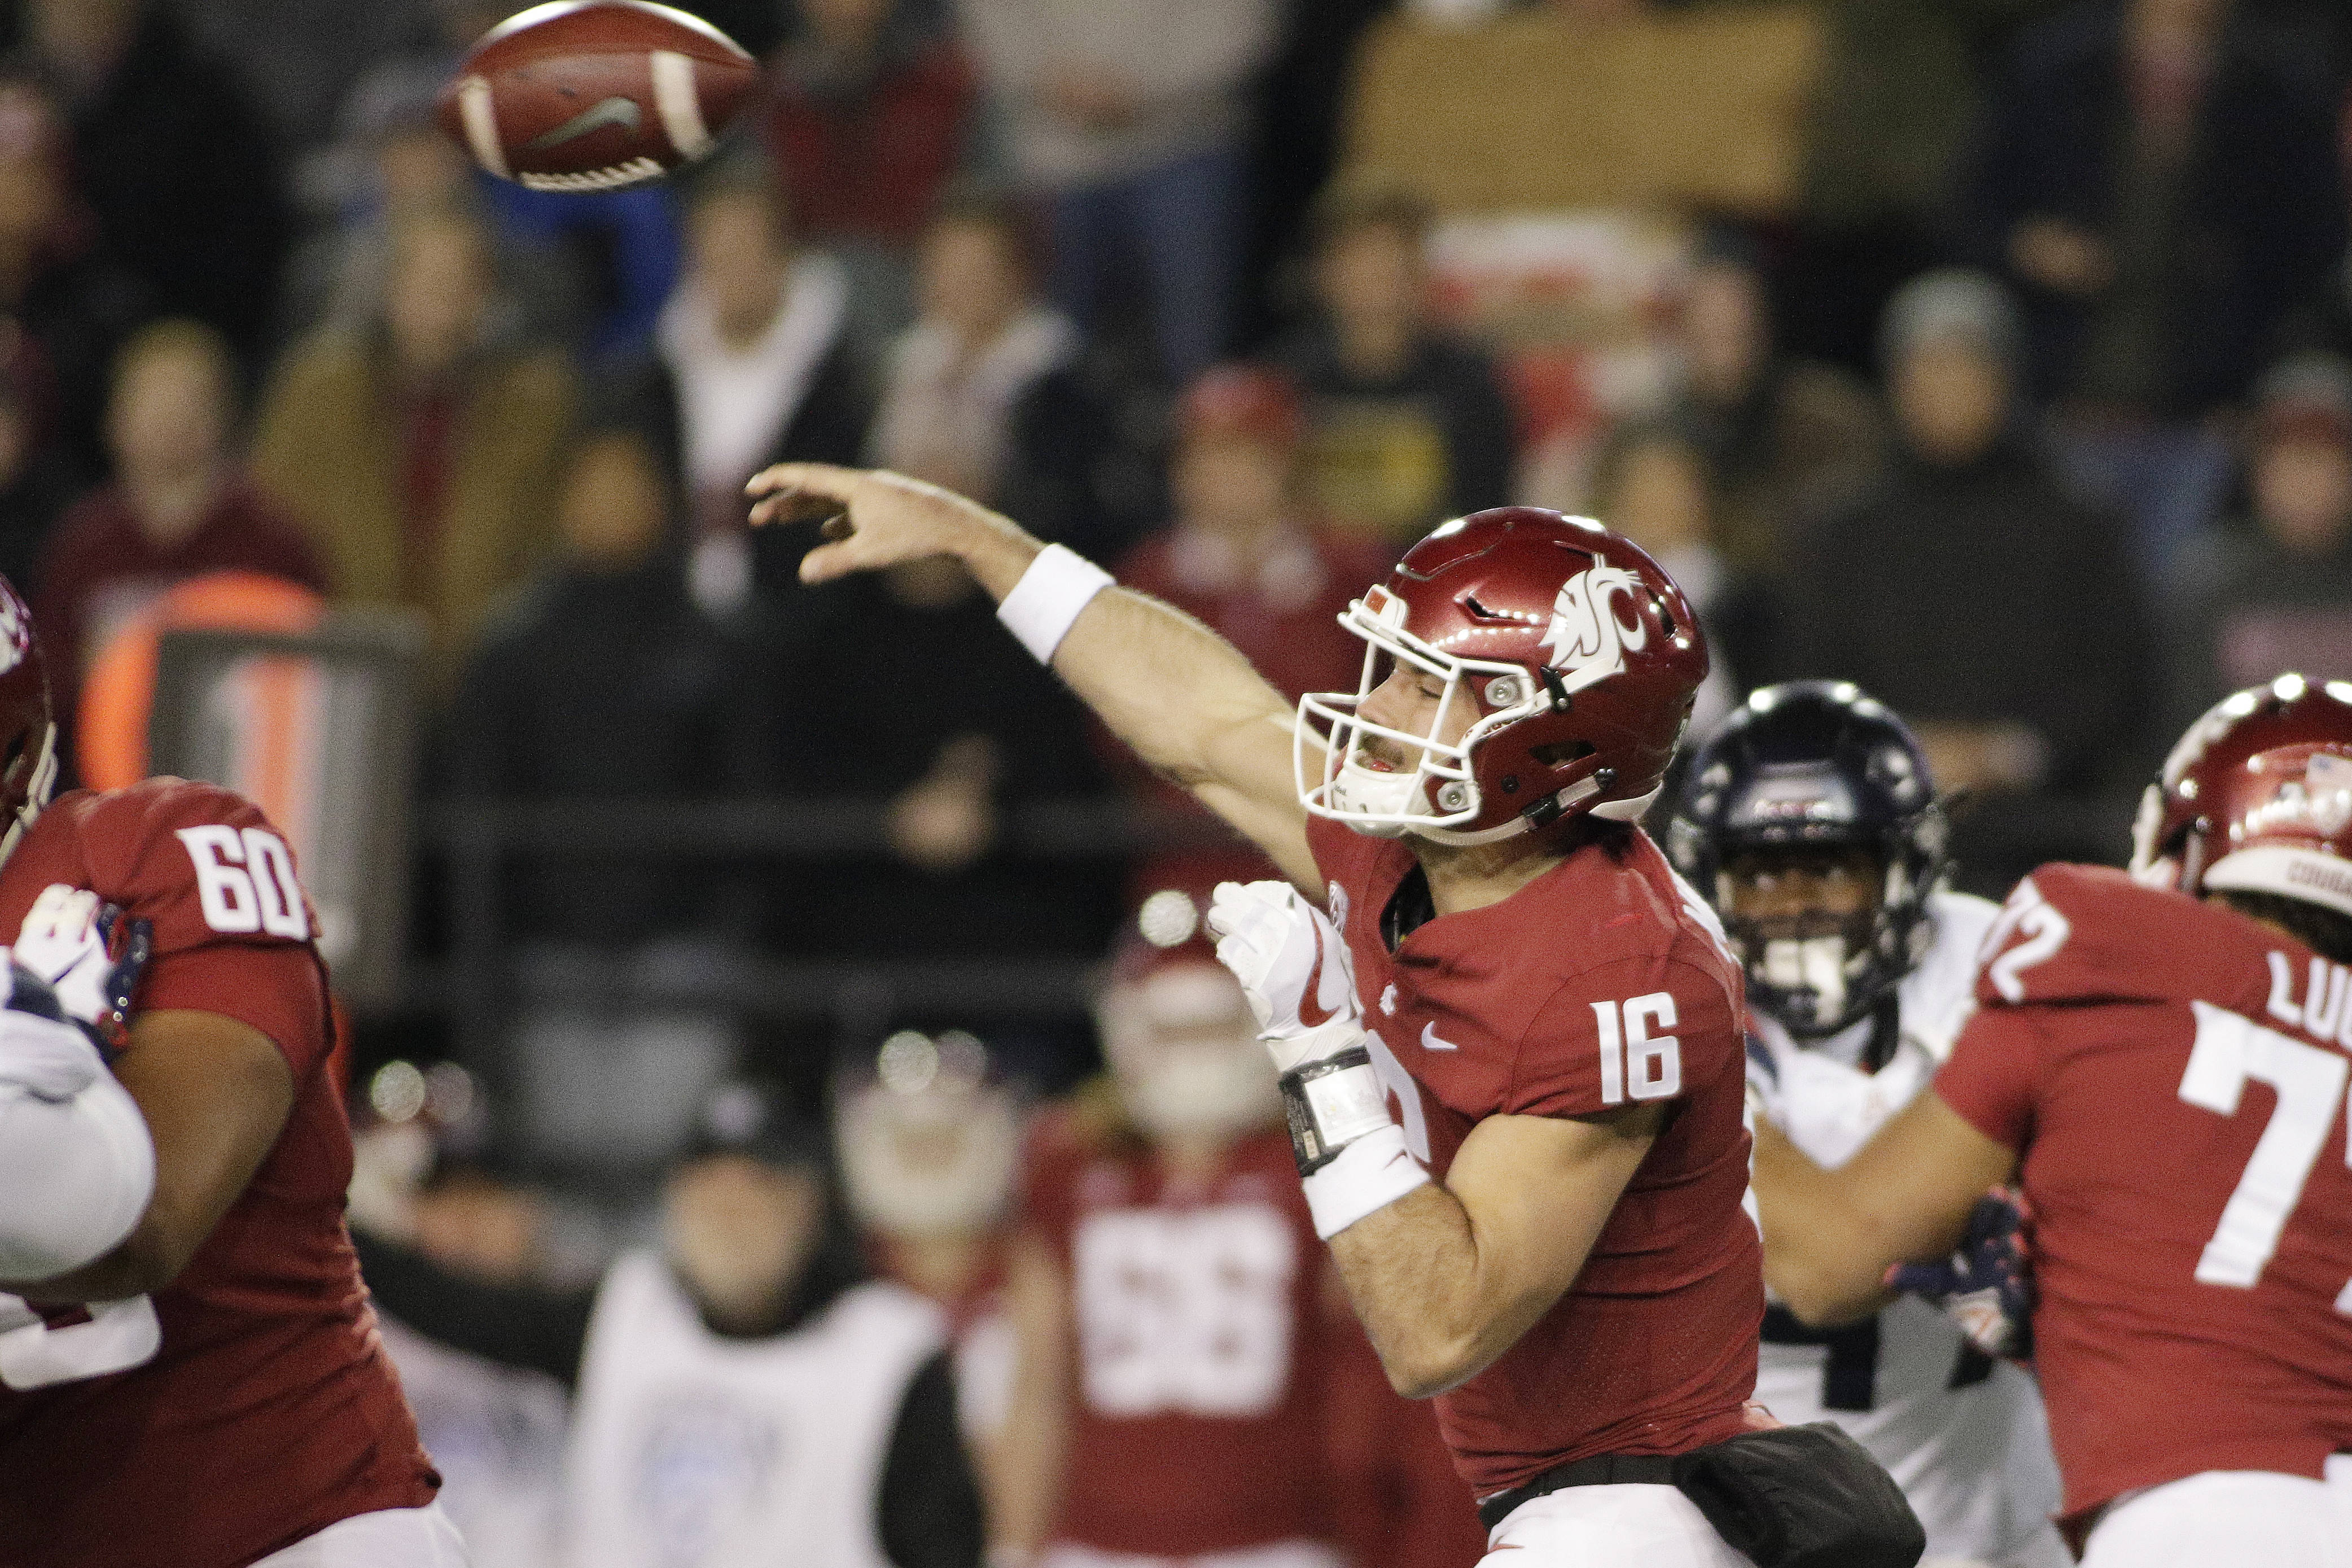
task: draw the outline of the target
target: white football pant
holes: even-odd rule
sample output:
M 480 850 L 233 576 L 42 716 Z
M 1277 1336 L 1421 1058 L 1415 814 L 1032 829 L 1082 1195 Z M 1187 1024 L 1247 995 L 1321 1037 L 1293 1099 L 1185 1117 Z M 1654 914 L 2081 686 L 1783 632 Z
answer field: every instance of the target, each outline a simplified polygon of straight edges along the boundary
M 436 1501 L 424 1508 L 380 1510 L 347 1518 L 256 1563 L 252 1568 L 469 1568 L 469 1561 L 461 1535 Z
M 1532 1500 L 1514 1510 L 1491 1531 L 1481 1568 L 1755 1568 L 1751 1559 L 1727 1544 L 1690 1500 L 1673 1485 L 1623 1484 L 1567 1488 Z
M 2208 1471 L 2146 1489 L 2110 1508 L 2091 1534 L 2082 1568 L 2352 1568 L 2352 1455 L 2337 1455 L 2327 1459 L 2324 1480 L 2270 1471 Z

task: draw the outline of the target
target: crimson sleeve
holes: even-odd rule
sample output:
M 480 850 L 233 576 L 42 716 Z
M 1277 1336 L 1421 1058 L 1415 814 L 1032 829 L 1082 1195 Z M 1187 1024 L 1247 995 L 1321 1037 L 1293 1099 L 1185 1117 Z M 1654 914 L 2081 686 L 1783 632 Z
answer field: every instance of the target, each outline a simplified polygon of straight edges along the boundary
M 2042 1009 L 2032 1006 L 1990 1005 L 1980 1008 L 1964 1028 L 1932 1083 L 1936 1092 L 1948 1107 L 1979 1131 L 2014 1152 L 2022 1152 L 2032 1133 L 2035 1108 L 2047 1052 Z
M 321 969 L 308 945 L 219 942 L 169 953 L 153 960 L 138 992 L 139 1012 L 184 1009 L 226 1016 L 257 1030 L 278 1046 L 299 1082 L 322 1060 L 328 1051 L 327 1003 Z
M 1603 963 L 1564 981 L 1537 1012 L 1515 1051 L 1510 1082 L 1499 1110 L 1507 1114 L 1576 1117 L 1607 1113 L 1631 1104 L 1678 1099 L 1744 1054 L 1735 1005 L 1717 976 L 1675 959 L 1637 957 Z

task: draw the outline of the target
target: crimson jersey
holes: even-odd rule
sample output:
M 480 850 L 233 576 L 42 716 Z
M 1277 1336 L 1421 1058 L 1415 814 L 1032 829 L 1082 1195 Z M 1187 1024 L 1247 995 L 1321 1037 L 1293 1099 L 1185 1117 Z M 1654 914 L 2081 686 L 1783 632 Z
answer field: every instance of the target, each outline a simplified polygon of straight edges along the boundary
M 1975 1014 L 1933 1084 L 1940 1098 L 1983 1133 L 2022 1154 L 2022 1184 L 2035 1214 L 2036 1358 L 2071 1517 L 2123 1493 L 2210 1469 L 2267 1469 L 2318 1478 L 2330 1452 L 2352 1451 L 2352 1137 L 2346 1092 L 2352 1068 L 2352 977 L 2281 932 L 2218 905 L 2142 886 L 2114 869 L 2046 866 L 2020 884 L 1987 940 Z
M 1038 1118 L 1024 1178 L 1024 1220 L 1063 1267 L 1072 1309 L 1071 1430 L 1057 1539 L 1104 1551 L 1177 1558 L 1328 1535 L 1324 1488 L 1300 1458 L 1323 1447 L 1321 1396 L 1330 1334 L 1318 1279 L 1320 1251 L 1300 1191 L 1287 1134 L 1274 1129 L 1238 1140 L 1207 1181 L 1179 1184 L 1143 1144 L 1088 1133 L 1086 1111 L 1056 1107 Z
M 147 1299 L 60 1313 L 0 1339 L 0 1554 L 14 1568 L 234 1568 L 361 1511 L 428 1504 L 437 1485 L 383 1348 L 341 1217 L 353 1155 L 339 1082 L 329 1063 L 328 998 L 310 913 L 283 842 L 252 805 L 208 785 L 157 778 L 116 794 L 71 793 L 46 809 L 0 870 L 0 935 L 13 935 L 39 893 L 54 883 L 89 890 L 153 923 L 153 956 L 133 1004 L 137 1013 L 185 1009 L 226 1016 L 261 1031 L 285 1054 L 296 1089 L 286 1127 L 250 1182 L 173 1284 Z
M 1375 1061 L 1412 1151 L 1441 1180 L 1471 1128 L 1488 1115 L 1588 1116 L 1654 1100 L 1672 1109 L 1569 1292 L 1491 1366 L 1437 1400 L 1440 1424 L 1463 1478 L 1480 1497 L 1512 1488 L 1559 1463 L 1600 1453 L 1676 1454 L 1737 1435 L 1755 1382 L 1763 1303 L 1759 1235 L 1744 1207 L 1748 1165 L 1740 972 L 1723 948 L 1714 918 L 1637 828 L 1594 840 L 1498 904 L 1424 921 L 1391 952 L 1381 934 L 1382 913 L 1416 862 L 1404 842 L 1360 836 L 1336 821 L 1310 819 L 1309 840 L 1329 885 L 1333 917 L 1349 944 Z

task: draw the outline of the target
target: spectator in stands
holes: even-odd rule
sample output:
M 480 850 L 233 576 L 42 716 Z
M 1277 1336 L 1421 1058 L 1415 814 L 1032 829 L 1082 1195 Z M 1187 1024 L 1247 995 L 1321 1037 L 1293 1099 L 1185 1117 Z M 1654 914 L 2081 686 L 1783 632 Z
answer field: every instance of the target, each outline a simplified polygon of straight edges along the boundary
M 651 356 L 632 374 L 634 407 L 667 469 L 683 477 L 695 542 L 690 574 L 697 600 L 711 610 L 739 607 L 752 587 L 754 554 L 741 488 L 753 473 L 775 462 L 799 460 L 855 464 L 863 451 L 873 408 L 868 373 L 849 329 L 848 289 L 842 268 L 829 256 L 798 249 L 772 177 L 763 166 L 748 161 L 719 165 L 701 176 L 688 201 L 688 270 L 660 319 Z M 780 533 L 761 539 L 761 556 L 793 543 Z
M 883 331 L 896 331 L 914 312 L 908 262 L 970 140 L 976 94 L 968 65 L 934 15 L 916 0 L 796 0 L 798 27 L 771 63 L 772 91 L 764 126 L 766 146 L 801 234 L 843 258 Z
M 619 427 L 589 433 L 571 450 L 558 491 L 556 558 L 489 620 L 461 679 L 449 718 L 446 788 L 453 794 L 513 801 L 555 802 L 614 797 L 685 799 L 713 794 L 723 776 L 735 689 L 733 646 L 688 598 L 678 569 L 670 480 L 639 434 Z M 515 868 L 514 929 L 538 940 L 616 946 L 714 925 L 735 912 L 715 892 L 722 875 L 715 867 L 683 872 L 676 858 L 558 856 Z M 627 737 L 628 766 L 614 766 L 614 737 Z
M 2312 353 L 2291 358 L 2270 372 L 2259 385 L 2247 488 L 2251 516 L 2184 551 L 2175 575 L 2169 647 L 2177 670 L 2170 707 L 2182 726 L 2225 694 L 2293 670 L 2317 679 L 2352 679 L 2352 365 L 2338 356 Z
M 1286 374 L 1265 367 L 1228 363 L 1194 381 L 1177 409 L 1178 445 L 1170 470 L 1175 513 L 1170 527 L 1136 546 L 1117 566 L 1120 581 L 1184 609 L 1234 644 L 1283 693 L 1353 689 L 1361 670 L 1362 645 L 1336 621 L 1352 599 L 1387 574 L 1396 546 L 1372 535 L 1324 529 L 1303 486 L 1301 401 Z M 1214 879 L 1199 868 L 1213 865 L 1241 880 L 1269 873 L 1254 849 L 1236 841 L 1230 846 L 1152 858 L 1136 872 L 1139 888 Z M 1188 793 L 1148 775 L 1121 746 L 1113 751 L 1130 784 L 1163 812 L 1206 824 L 1206 815 Z
M 1100 475 L 1113 445 L 1112 413 L 1080 358 L 1083 346 L 1072 322 L 1036 297 L 1025 228 L 1012 205 L 982 193 L 953 196 L 927 230 L 920 255 L 921 316 L 892 346 L 868 454 L 876 465 L 918 475 L 1008 511 L 1040 536 L 1092 554 L 1120 544 Z
M 1830 521 L 1807 541 L 1790 585 L 1787 631 L 1797 674 L 1854 680 L 1910 717 L 1945 788 L 2003 799 L 2000 810 L 1978 812 L 1962 828 L 2005 835 L 1960 857 L 1982 888 L 1998 891 L 2011 877 L 2053 857 L 2095 858 L 2103 846 L 2052 837 L 2048 802 L 2083 795 L 2139 772 L 2155 656 L 2137 576 L 2107 517 L 2075 502 L 2020 433 L 2018 320 L 2002 288 L 1982 274 L 1947 270 L 1916 279 L 1890 302 L 1882 329 L 1883 356 L 1902 448 L 1897 466 L 1874 498 Z
M 1641 422 L 1614 432 L 1596 458 L 1592 479 L 1595 515 L 1652 554 L 1683 590 L 1706 632 L 1710 662 L 1692 713 L 1691 733 L 1706 735 L 1769 668 L 1770 605 L 1767 596 L 1727 561 L 1713 542 L 1717 504 L 1706 456 L 1686 432 L 1670 422 Z
M 1177 6 L 1153 0 L 955 0 L 983 81 L 1003 114 L 1013 169 L 1050 210 L 1055 300 L 1086 330 L 1095 331 L 1116 277 L 1142 264 L 1161 371 L 1173 384 L 1184 384 L 1227 350 L 1245 221 L 1249 86 L 1273 53 L 1285 9 L 1274 0 L 1192 0 Z
M 114 361 L 124 341 L 152 311 L 153 295 L 145 284 L 109 259 L 98 244 L 95 222 L 72 188 L 68 133 L 59 106 L 47 87 L 26 77 L 0 77 L 0 313 L 15 329 L 5 365 L 36 450 L 53 452 L 68 478 L 87 483 L 106 471 L 103 425 Z
M 35 584 L 37 564 L 59 518 L 80 491 L 72 468 L 55 447 L 40 439 L 41 410 L 27 394 L 26 372 L 19 368 L 0 363 L 0 574 L 28 595 Z
M 177 583 L 223 570 L 257 573 L 319 590 L 326 582 L 319 557 L 297 522 L 247 482 L 237 450 L 236 371 L 231 351 L 218 331 L 194 321 L 175 318 L 147 326 L 125 346 L 116 369 L 107 423 L 115 481 L 87 495 L 63 517 L 41 555 L 36 604 L 61 715 L 70 723 L 73 692 L 110 634 Z
M 2231 0 L 2121 0 L 2065 12 L 2025 34 L 1993 92 L 1987 130 L 1965 184 L 1964 225 L 1979 261 L 2004 268 L 2023 292 L 2033 392 L 2059 401 L 2065 460 L 2076 479 L 2131 514 L 2141 560 L 2155 572 L 2215 512 L 2229 479 L 2229 452 L 2202 417 L 2242 396 L 2264 360 L 2282 316 L 2320 286 L 2346 244 L 2347 226 L 2334 97 L 2307 60 L 2233 12 Z
M 1514 416 L 1493 366 L 1481 351 L 1430 319 L 1425 249 L 1430 216 L 1426 204 L 1402 186 L 1372 178 L 1337 184 L 1320 198 L 1311 220 L 1315 313 L 1276 353 L 1307 394 L 1311 489 L 1330 522 L 1381 537 L 1401 549 L 1444 518 L 1504 504 L 1512 498 Z
M 255 469 L 262 485 L 306 525 L 327 563 L 330 593 L 345 602 L 408 605 L 425 614 L 436 683 L 453 678 L 494 600 L 526 576 L 547 551 L 557 471 L 577 395 L 572 375 L 559 355 L 517 340 L 505 329 L 493 283 L 488 230 L 477 215 L 454 207 L 403 216 L 392 230 L 385 289 L 365 324 L 323 329 L 289 353 L 264 396 L 257 427 Z
M 1765 279 L 1752 247 L 1738 234 L 1718 227 L 1704 238 L 1685 282 L 1673 331 L 1680 366 L 1673 415 L 1708 457 L 1719 506 L 1716 538 L 1727 559 L 1743 572 L 1776 575 L 1808 527 L 1856 499 L 1883 466 L 1886 451 L 1883 424 L 1867 389 L 1850 374 L 1828 365 L 1789 356 L 1778 351 Z
M 529 195 L 478 171 L 467 153 L 436 120 L 436 95 L 448 76 L 448 65 L 436 58 L 404 70 L 386 67 L 371 75 L 345 107 L 337 154 L 347 167 L 349 182 L 336 216 L 298 247 L 288 268 L 278 317 L 284 335 L 299 336 L 325 322 L 364 321 L 382 295 L 391 227 L 404 216 L 428 213 L 503 189 Z M 575 247 L 518 228 L 501 216 L 494 226 L 495 268 L 501 294 L 511 300 L 526 332 L 591 346 L 589 295 L 598 291 L 614 295 L 608 308 L 634 312 L 637 331 L 648 328 L 677 272 L 675 225 L 670 223 L 657 265 L 634 272 L 625 264 L 635 250 L 627 245 L 600 246 L 632 279 L 625 289 L 604 279 L 593 291 Z M 583 210 L 627 192 L 576 195 Z
M 1088 952 L 1099 940 L 1111 888 L 1098 868 L 1084 862 L 1028 860 L 1007 842 L 1006 819 L 1025 805 L 1101 793 L 1103 778 L 1086 745 L 1083 717 L 1067 691 L 997 628 L 992 606 L 959 565 L 939 558 L 807 591 L 788 613 L 754 619 L 759 688 L 743 727 L 740 784 L 751 792 L 866 800 L 884 812 L 887 853 L 844 859 L 819 884 L 779 884 L 770 909 L 770 933 L 787 951 L 879 958 Z
M 709 1568 L 782 1555 L 809 1563 L 883 1562 L 894 1568 L 980 1568 L 984 1542 L 981 1500 L 959 1432 L 943 1313 L 903 1287 L 866 1279 L 831 1187 L 822 1132 L 796 1120 L 776 1094 L 737 1082 L 710 1098 L 694 1142 L 664 1186 L 660 1248 L 625 1251 L 589 1292 L 491 1284 L 437 1267 L 411 1248 L 359 1231 L 354 1239 L 378 1306 L 446 1345 L 551 1375 L 577 1392 L 564 1483 L 562 1562 L 572 1568 Z
M 226 334 L 248 364 L 260 354 L 292 229 L 278 157 L 265 119 L 226 67 L 196 50 L 173 7 L 160 0 L 29 0 L 23 15 L 30 57 L 61 84 L 68 108 L 75 190 L 93 215 L 100 246 L 142 279 L 166 310 L 204 320 Z

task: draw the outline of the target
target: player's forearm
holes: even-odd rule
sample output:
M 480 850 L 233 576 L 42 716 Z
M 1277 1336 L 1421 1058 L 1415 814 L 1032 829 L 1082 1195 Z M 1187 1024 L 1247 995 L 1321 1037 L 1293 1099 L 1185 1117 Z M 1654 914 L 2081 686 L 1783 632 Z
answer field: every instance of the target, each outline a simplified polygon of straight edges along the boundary
M 1220 785 L 1247 794 L 1261 787 L 1270 761 L 1288 767 L 1291 708 L 1235 648 L 1191 616 L 1131 589 L 1112 588 L 1100 593 L 1079 616 L 1056 652 L 1052 667 L 1108 727 L 1156 771 L 1192 790 Z
M 1506 1291 L 1490 1259 L 1482 1257 L 1471 1216 L 1453 1193 L 1433 1182 L 1370 1214 L 1331 1238 L 1331 1248 L 1348 1293 L 1395 1390 L 1407 1398 L 1427 1398 L 1457 1386 L 1493 1363 L 1539 1317 L 1550 1301 L 1515 1300 Z
M 1767 1285 L 1801 1321 L 1818 1328 L 1845 1324 L 1872 1314 L 1892 1299 L 1882 1284 L 1887 1268 L 1901 1258 L 1885 1255 L 1890 1242 L 1848 1198 L 1840 1174 L 1818 1166 L 1760 1117 L 1756 1131 L 1754 1181 L 1763 1238 Z

